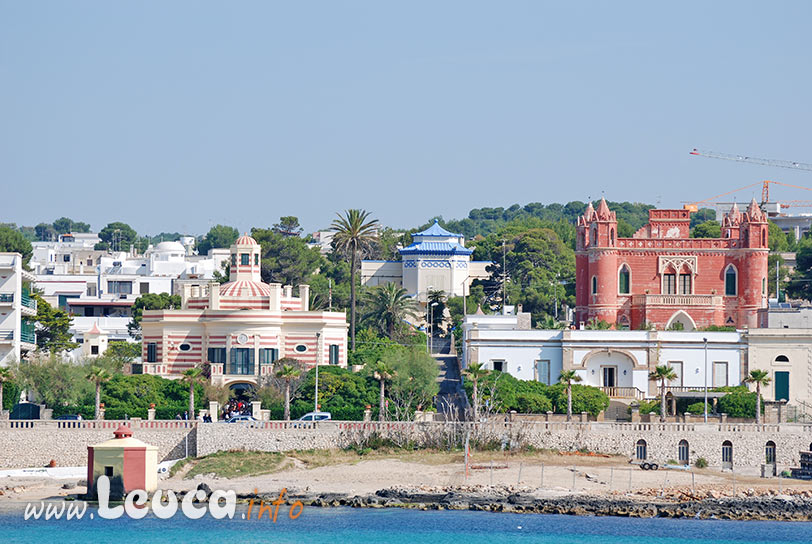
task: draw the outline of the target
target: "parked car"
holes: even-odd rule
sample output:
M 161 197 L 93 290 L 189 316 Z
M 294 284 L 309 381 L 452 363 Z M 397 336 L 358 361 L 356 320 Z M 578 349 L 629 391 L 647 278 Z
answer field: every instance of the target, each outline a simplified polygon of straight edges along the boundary
M 248 422 L 257 422 L 258 420 L 251 415 L 238 415 L 224 421 L 225 423 Z
M 323 421 L 332 419 L 330 412 L 309 412 L 303 416 L 299 418 L 299 421 Z

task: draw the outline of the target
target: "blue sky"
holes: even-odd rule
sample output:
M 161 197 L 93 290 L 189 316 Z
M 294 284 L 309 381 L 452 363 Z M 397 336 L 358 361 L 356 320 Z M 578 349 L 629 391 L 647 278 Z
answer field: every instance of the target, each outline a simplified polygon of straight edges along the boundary
M 386 224 L 411 228 L 436 215 L 458 219 L 475 207 L 606 198 L 676 206 L 767 178 L 812 187 L 812 174 L 688 156 L 691 147 L 812 163 L 809 132 L 812 125 L 812 34 L 808 29 L 812 6 L 810 2 L 433 2 L 164 2 L 33 2 L 0 0 L 0 220 L 29 225 L 66 215 L 99 227 L 119 219 L 146 234 L 168 231 L 202 233 L 218 222 L 244 229 L 273 224 L 280 215 L 297 215 L 308 231 L 328 226 L 336 210 L 364 207 Z M 777 197 L 812 199 L 805 191 L 775 190 Z M 757 188 L 737 195 L 741 201 L 760 194 Z

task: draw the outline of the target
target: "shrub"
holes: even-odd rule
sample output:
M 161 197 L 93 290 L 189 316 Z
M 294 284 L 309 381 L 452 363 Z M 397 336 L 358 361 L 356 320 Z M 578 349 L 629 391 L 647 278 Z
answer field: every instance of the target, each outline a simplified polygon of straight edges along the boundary
M 704 414 L 704 401 L 700 402 L 695 402 L 689 405 L 685 408 L 684 412 L 688 412 L 692 414 Z M 712 410 L 712 402 L 708 402 L 708 409 L 710 413 Z
M 708 461 L 703 457 L 699 457 L 695 462 L 695 466 L 698 468 L 702 469 L 703 468 L 707 468 L 708 464 Z
M 652 413 L 659 414 L 660 410 L 660 402 L 655 400 L 647 401 L 644 400 L 639 402 L 639 410 L 640 414 L 650 414 Z
M 738 390 L 729 393 L 718 400 L 718 412 L 725 413 L 730 417 L 741 418 L 754 418 L 756 409 L 756 393 Z M 762 405 L 762 413 L 763 411 L 763 403 Z
M 545 413 L 548 411 L 552 411 L 552 402 L 549 398 L 542 394 L 534 393 L 523 393 L 516 394 L 516 411 L 520 413 Z
M 587 412 L 594 417 L 600 412 L 605 410 L 609 404 L 609 398 L 603 391 L 596 387 L 572 384 L 572 412 L 575 414 L 582 412 Z M 563 384 L 557 384 L 548 388 L 556 413 L 566 413 L 567 409 L 567 399 L 566 386 Z

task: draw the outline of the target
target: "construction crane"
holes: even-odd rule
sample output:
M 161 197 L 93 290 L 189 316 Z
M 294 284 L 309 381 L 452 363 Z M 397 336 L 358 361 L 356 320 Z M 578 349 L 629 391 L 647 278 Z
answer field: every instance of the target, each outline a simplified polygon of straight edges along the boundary
M 803 163 L 792 161 L 768 159 L 757 158 L 748 156 L 719 153 L 711 151 L 704 151 L 694 148 L 690 153 L 691 155 L 702 156 L 712 158 L 741 162 L 792 169 L 812 171 L 812 164 Z
M 690 153 L 692 155 L 755 164 L 793 169 L 812 171 L 812 164 L 789 161 L 757 158 L 745 156 L 703 151 L 694 148 Z M 762 205 L 766 205 L 770 202 L 769 187 L 774 184 L 797 189 L 812 191 L 810 188 L 770 180 L 766 180 L 741 187 L 700 201 L 685 204 L 684 208 L 694 212 L 698 210 L 699 205 L 738 191 L 760 185 L 762 186 L 762 196 L 761 201 Z M 803 207 L 812 206 L 812 201 L 793 200 L 777 203 L 782 207 Z

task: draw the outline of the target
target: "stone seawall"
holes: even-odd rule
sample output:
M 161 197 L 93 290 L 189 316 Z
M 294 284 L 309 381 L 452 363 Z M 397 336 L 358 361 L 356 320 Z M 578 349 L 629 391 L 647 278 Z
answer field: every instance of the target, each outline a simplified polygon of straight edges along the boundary
M 530 446 L 541 449 L 568 451 L 583 449 L 591 451 L 634 457 L 642 453 L 648 461 L 662 464 L 669 460 L 680 460 L 680 444 L 687 450 L 690 465 L 702 456 L 713 467 L 724 467 L 724 455 L 736 467 L 756 468 L 765 462 L 769 450 L 774 451 L 775 463 L 780 469 L 799 465 L 799 452 L 812 449 L 812 425 L 794 424 L 768 425 L 711 423 L 618 423 L 596 422 L 572 423 L 496 423 L 468 424 L 438 423 L 276 422 L 236 424 L 171 421 L 81 421 L 2 421 L 0 425 L 0 468 L 18 468 L 44 466 L 52 459 L 60 466 L 82 466 L 86 464 L 87 446 L 112 438 L 113 431 L 122 423 L 130 424 L 135 438 L 159 447 L 159 461 L 181 458 L 186 455 L 201 456 L 219 451 L 236 450 L 280 451 L 343 448 L 353 444 L 363 446 L 376 436 L 392 439 L 395 443 L 437 447 L 462 446 L 467 435 L 473 445 L 504 446 L 512 448 Z
M 68 421 L 0 421 L 0 469 L 39 467 L 45 466 L 53 459 L 58 466 L 87 466 L 87 447 L 111 439 L 116 428 L 124 422 L 133 428 L 134 437 L 147 443 L 158 447 L 158 462 L 185 457 L 188 445 L 189 455 L 196 455 L 196 427 L 194 423 L 180 422 L 144 422 L 84 421 L 80 422 Z

